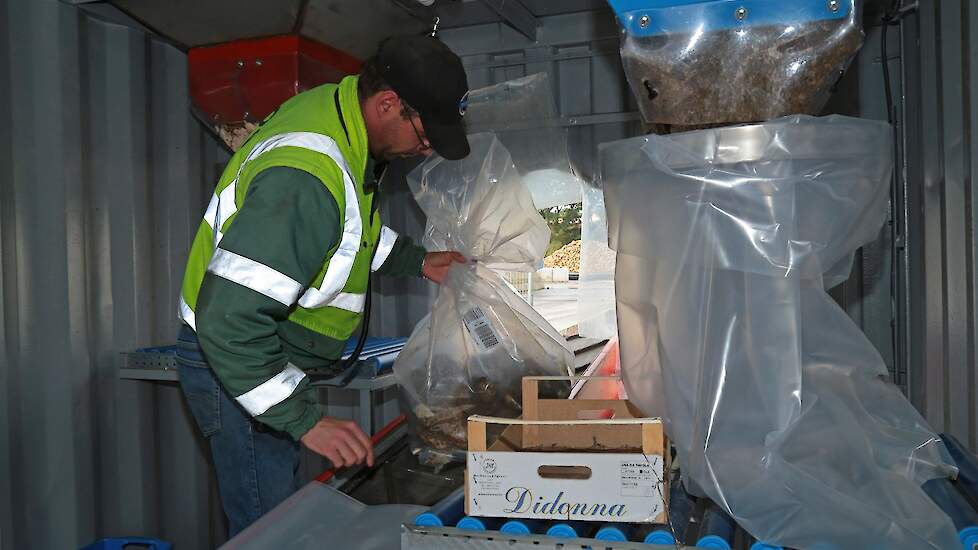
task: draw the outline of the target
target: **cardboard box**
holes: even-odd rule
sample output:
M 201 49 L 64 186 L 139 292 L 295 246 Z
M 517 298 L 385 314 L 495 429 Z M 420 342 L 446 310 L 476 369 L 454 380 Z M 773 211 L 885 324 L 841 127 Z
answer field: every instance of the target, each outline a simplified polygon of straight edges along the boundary
M 474 516 L 642 523 L 665 523 L 668 492 L 669 453 L 660 418 L 641 418 L 641 413 L 626 400 L 578 399 L 539 399 L 539 382 L 545 380 L 572 380 L 568 377 L 528 377 L 523 380 L 523 419 L 471 417 L 468 423 L 468 451 L 466 477 L 466 513 Z M 505 426 L 501 436 L 491 447 L 487 445 L 487 429 Z

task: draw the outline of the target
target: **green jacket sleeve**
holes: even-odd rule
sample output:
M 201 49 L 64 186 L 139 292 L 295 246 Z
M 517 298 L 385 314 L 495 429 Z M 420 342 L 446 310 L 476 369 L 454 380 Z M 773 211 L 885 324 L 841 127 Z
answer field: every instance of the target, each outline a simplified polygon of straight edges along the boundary
M 277 333 L 278 324 L 286 319 L 298 293 L 312 282 L 321 268 L 326 255 L 338 244 L 340 223 L 338 205 L 327 189 L 315 176 L 297 169 L 279 167 L 268 169 L 257 175 L 249 186 L 247 197 L 232 224 L 221 240 L 201 287 L 197 303 L 197 334 L 206 358 L 225 389 L 255 418 L 275 429 L 287 432 L 297 441 L 323 416 L 303 372 L 291 364 Z
M 399 235 L 396 240 L 388 257 L 376 272 L 380 274 L 398 277 L 420 277 L 422 273 L 422 265 L 426 251 L 423 247 L 415 245 L 410 237 Z

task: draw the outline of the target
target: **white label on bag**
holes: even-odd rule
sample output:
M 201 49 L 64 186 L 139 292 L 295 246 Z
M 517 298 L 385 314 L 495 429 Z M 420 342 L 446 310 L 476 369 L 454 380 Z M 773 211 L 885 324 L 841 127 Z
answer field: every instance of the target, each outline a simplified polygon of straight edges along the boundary
M 492 324 L 487 316 L 480 307 L 476 306 L 467 311 L 463 316 L 463 320 L 467 330 L 472 338 L 480 352 L 488 352 L 500 343 L 500 339 Z

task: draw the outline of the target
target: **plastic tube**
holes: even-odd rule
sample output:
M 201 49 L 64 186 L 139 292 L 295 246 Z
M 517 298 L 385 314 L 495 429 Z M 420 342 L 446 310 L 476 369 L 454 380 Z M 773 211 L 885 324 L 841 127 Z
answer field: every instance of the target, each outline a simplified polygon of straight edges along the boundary
M 696 547 L 724 550 L 731 550 L 736 529 L 736 525 L 732 518 L 718 506 L 711 502 L 704 512 L 702 523 L 700 529 L 701 538 L 697 542 Z
M 631 541 L 640 542 L 647 544 L 671 545 L 675 544 L 675 539 L 667 525 L 659 524 L 639 524 L 634 530 L 629 537 Z
M 959 537 L 965 550 L 972 550 L 978 546 L 978 527 L 969 527 L 959 531 Z
M 497 518 L 486 518 L 470 516 L 465 516 L 456 524 L 456 528 L 465 530 L 476 531 L 497 530 L 503 521 Z
M 940 434 L 942 439 L 951 456 L 958 466 L 959 472 L 957 480 L 959 487 L 969 496 L 973 503 L 978 503 L 978 458 L 965 447 L 955 437 L 945 434 Z
M 642 542 L 646 544 L 675 545 L 676 541 L 672 534 L 665 530 L 661 529 L 656 529 L 649 533 L 643 538 Z
M 978 513 L 967 499 L 958 491 L 953 483 L 947 479 L 940 478 L 930 480 L 923 484 L 922 488 L 928 495 L 951 519 L 958 533 L 964 548 L 970 550 L 978 541 Z
M 430 508 L 428 511 L 418 515 L 415 519 L 415 524 L 419 526 L 430 527 L 443 527 L 447 525 L 452 526 L 456 525 L 460 519 L 464 516 L 464 487 L 458 489 Z
M 624 542 L 629 541 L 635 530 L 635 524 L 614 523 L 602 525 L 594 536 L 595 540 L 616 541 Z
M 600 528 L 594 536 L 595 540 L 614 541 L 622 541 L 620 542 L 628 541 L 628 534 L 627 530 L 621 528 L 621 526 L 613 525 L 607 525 Z
M 567 521 L 565 522 L 557 522 L 550 526 L 546 532 L 546 536 L 566 538 L 579 538 L 588 536 L 594 530 L 594 524 L 581 521 Z
M 541 533 L 545 531 L 546 523 L 540 520 L 528 519 L 523 520 L 511 520 L 504 523 L 499 530 L 503 533 L 518 535 L 528 535 L 536 533 Z

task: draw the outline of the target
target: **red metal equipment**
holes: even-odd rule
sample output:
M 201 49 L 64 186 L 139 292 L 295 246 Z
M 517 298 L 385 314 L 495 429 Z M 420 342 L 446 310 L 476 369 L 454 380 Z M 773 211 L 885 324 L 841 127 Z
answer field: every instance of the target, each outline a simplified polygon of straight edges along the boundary
M 243 40 L 191 49 L 188 54 L 190 92 L 193 103 L 216 125 L 261 121 L 287 99 L 301 92 L 325 83 L 337 82 L 346 75 L 357 73 L 361 66 L 361 61 L 339 50 L 297 35 L 287 35 L 268 38 Z
M 585 377 L 598 377 L 598 379 L 579 381 L 570 395 L 570 399 L 627 399 L 623 384 L 620 379 L 621 369 L 618 337 L 609 340 L 600 353 L 586 370 L 584 374 Z M 601 379 L 601 377 L 614 377 L 618 379 Z

